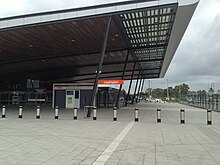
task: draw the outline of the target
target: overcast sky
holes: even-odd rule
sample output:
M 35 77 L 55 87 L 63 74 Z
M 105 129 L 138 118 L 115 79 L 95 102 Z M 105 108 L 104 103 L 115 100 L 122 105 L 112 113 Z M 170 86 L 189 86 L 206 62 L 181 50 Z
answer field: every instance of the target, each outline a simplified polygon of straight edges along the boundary
M 201 0 L 196 10 L 184 36 L 180 44 L 165 76 L 166 77 L 162 79 L 152 80 L 152 87 L 155 88 L 157 87 L 166 88 L 168 78 L 169 86 L 173 86 L 176 84 L 185 83 L 189 84 L 191 90 L 208 89 L 208 85 L 215 84 L 215 89 L 220 89 L 220 0 Z M 88 5 L 93 4 L 97 4 L 109 2 L 114 1 L 123 1 L 121 0 L 53 0 L 0 0 L 0 18 L 10 16 L 31 13 L 46 11 L 76 7 Z M 147 81 L 145 81 L 145 89 L 149 86 Z

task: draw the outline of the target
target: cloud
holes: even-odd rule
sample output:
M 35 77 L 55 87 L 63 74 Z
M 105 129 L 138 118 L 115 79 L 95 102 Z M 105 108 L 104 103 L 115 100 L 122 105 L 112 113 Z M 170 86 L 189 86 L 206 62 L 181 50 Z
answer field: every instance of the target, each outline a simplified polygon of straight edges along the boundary
M 166 74 L 165 79 L 169 79 L 175 83 L 183 82 L 187 82 L 191 85 L 191 89 L 195 90 L 202 89 L 207 89 L 207 80 L 216 82 L 217 85 L 220 80 L 220 39 L 219 41 L 220 35 L 219 31 L 220 27 L 220 3 L 218 0 L 210 1 L 201 0 L 182 41 Z M 220 88 L 220 86 L 216 87 Z

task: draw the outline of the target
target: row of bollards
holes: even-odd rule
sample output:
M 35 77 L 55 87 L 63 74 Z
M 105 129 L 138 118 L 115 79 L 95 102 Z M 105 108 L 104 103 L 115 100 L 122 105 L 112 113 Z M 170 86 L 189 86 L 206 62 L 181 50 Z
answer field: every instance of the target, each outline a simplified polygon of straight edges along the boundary
M 56 105 L 54 109 L 55 119 L 58 119 L 59 117 L 59 107 L 57 106 Z M 19 106 L 18 111 L 18 118 L 22 118 L 23 114 L 23 107 L 21 106 Z M 117 121 L 117 107 L 114 107 L 113 110 L 113 121 Z M 95 107 L 93 107 L 93 120 L 97 120 L 97 108 Z M 74 108 L 73 111 L 73 120 L 77 120 L 77 118 L 78 112 L 77 114 L 78 109 L 76 108 Z M 6 107 L 4 104 L 2 107 L 2 118 L 6 118 Z M 37 106 L 36 113 L 36 119 L 40 119 L 40 106 Z M 135 122 L 138 122 L 138 110 L 136 107 L 134 113 L 135 118 Z
M 22 118 L 23 114 L 23 107 L 21 106 L 19 106 L 18 111 L 18 118 Z M 4 104 L 2 107 L 2 118 L 6 118 L 6 107 Z M 36 119 L 40 119 L 40 106 L 37 106 L 36 117 Z M 55 106 L 54 113 L 55 111 L 55 119 L 58 119 L 58 114 L 59 110 L 58 106 Z M 73 114 L 74 112 L 73 116 L 73 119 L 76 120 L 77 120 L 77 108 L 74 108 Z
M 207 111 L 207 125 L 212 125 L 212 112 L 209 108 Z M 184 109 L 180 109 L 180 124 L 185 124 L 185 110 Z M 159 107 L 157 110 L 157 123 L 161 123 L 161 110 Z
M 185 123 L 185 110 L 184 109 L 180 109 L 180 123 L 183 124 Z M 157 123 L 161 123 L 161 110 L 159 107 L 157 110 Z
M 134 113 L 134 118 L 135 122 L 138 122 L 139 121 L 138 116 L 138 112 L 139 114 L 138 109 L 139 108 L 135 108 Z M 114 107 L 113 110 L 113 121 L 117 121 L 117 107 Z
M 180 122 L 181 124 L 185 124 L 185 111 L 184 109 L 180 109 Z M 211 125 L 212 123 L 212 112 L 211 110 L 207 110 L 207 125 Z M 135 108 L 134 113 L 134 121 L 137 122 L 139 121 L 138 108 Z M 157 110 L 157 123 L 161 123 L 161 110 L 159 107 Z M 113 110 L 113 121 L 117 121 L 117 107 L 114 107 Z M 76 108 L 74 108 L 73 111 L 73 120 L 77 120 L 78 112 L 77 114 L 78 109 Z M 93 120 L 97 120 L 97 108 L 95 107 L 93 107 Z M 2 107 L 2 118 L 6 118 L 6 107 L 4 104 Z M 59 106 L 55 106 L 54 110 L 55 115 L 55 119 L 58 119 Z M 19 112 L 18 117 L 21 118 L 22 118 L 23 111 L 23 107 L 21 106 L 19 106 Z M 40 119 L 40 106 L 37 106 L 37 108 L 36 119 Z

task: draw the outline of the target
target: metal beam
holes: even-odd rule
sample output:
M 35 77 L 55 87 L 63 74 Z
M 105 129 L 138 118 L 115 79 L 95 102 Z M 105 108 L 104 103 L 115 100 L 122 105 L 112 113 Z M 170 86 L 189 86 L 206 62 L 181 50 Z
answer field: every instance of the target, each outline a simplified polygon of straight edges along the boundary
M 131 62 L 131 60 L 127 62 L 127 63 L 131 64 L 129 63 L 142 62 L 152 62 L 161 61 L 162 63 L 163 58 L 159 58 L 161 59 L 156 59 L 140 60 L 132 60 Z M 87 67 L 85 68 L 96 66 L 99 64 L 95 63 L 94 64 L 80 65 L 76 66 L 73 68 L 71 69 L 75 71 L 73 72 L 76 73 L 75 70 L 76 70 L 79 68 Z M 30 75 L 35 75 L 33 76 L 37 77 L 37 74 L 35 73 L 40 72 L 42 71 L 34 70 L 29 70 L 27 71 L 22 71 L 21 74 Z M 115 62 L 107 62 L 102 64 L 106 66 L 109 65 L 119 65 L 125 63 L 121 61 L 117 61 Z M 7 72 L 7 75 L 5 75 L 1 74 L 1 78 L 3 76 L 8 77 L 10 75 L 15 75 L 15 76 L 20 72 L 18 71 L 19 72 L 15 72 L 13 73 Z M 139 70 L 145 70 L 144 68 L 140 68 Z M 72 77 L 76 74 L 72 74 L 72 76 L 70 77 Z M 158 65 L 157 69 L 160 68 Z M 68 70 L 68 74 L 70 71 L 71 70 Z M 0 64 L 0 68 L 2 67 Z M 51 76 L 47 76 L 48 78 Z M 46 72 L 44 71 L 43 71 L 44 73 Z M 147 67 L 146 69 L 148 69 Z M 39 75 L 38 77 L 40 77 Z M 56 79 L 55 77 L 54 79 Z M 33 73 L 35 74 L 32 74 Z M 43 76 L 43 73 L 42 74 Z
M 152 59 L 138 60 L 131 60 L 126 63 L 131 63 L 146 62 L 152 62 L 161 61 L 161 62 L 165 59 L 163 58 L 160 58 L 156 59 Z M 115 61 L 113 62 L 106 62 L 102 64 L 105 65 L 109 65 L 120 64 L 124 64 L 124 62 L 122 61 Z M 93 64 L 81 65 L 80 67 L 96 66 L 99 64 L 95 63 Z
M 88 67 L 84 66 L 79 68 L 75 67 L 54 67 L 49 69 L 39 70 L 34 70 L 22 71 L 11 73 L 8 72 L 6 76 L 8 77 L 13 76 L 19 75 L 20 77 L 28 75 L 30 76 L 33 75 L 34 77 L 38 77 L 38 79 L 45 80 L 50 80 L 58 78 L 60 79 L 65 78 L 78 77 L 82 76 L 86 76 L 95 75 L 96 73 L 91 71 L 95 70 L 94 69 L 93 67 L 88 69 Z M 161 67 L 157 67 L 153 68 L 149 68 L 141 69 L 136 68 L 134 72 L 142 70 L 143 72 L 143 74 L 145 70 L 147 73 L 144 74 L 146 74 L 152 71 L 154 75 L 156 70 L 158 73 L 159 74 Z M 117 70 L 113 71 L 103 71 L 102 74 L 121 73 L 124 71 L 122 70 Z M 133 71 L 133 69 L 128 69 L 124 72 L 128 73 Z M 87 69 L 85 74 L 85 71 L 80 69 Z M 118 66 L 113 67 L 116 68 L 118 68 Z M 0 75 L 1 77 L 4 75 Z M 131 63 L 130 66 L 131 68 Z M 121 65 L 120 63 L 119 65 Z M 60 74 L 57 74 L 58 73 Z M 149 73 L 150 74 L 152 73 Z
M 141 90 L 139 96 L 139 101 L 140 103 L 141 92 L 143 92 L 144 82 L 145 84 L 145 79 L 143 79 Z
M 75 77 L 87 76 L 95 75 L 97 73 L 91 72 L 93 73 L 82 73 L 84 74 L 77 73 L 74 71 L 76 70 L 71 68 L 71 72 L 70 69 L 66 69 L 62 70 L 63 69 L 56 69 L 52 72 L 53 71 L 46 72 L 48 71 L 36 72 L 33 71 L 33 77 L 37 77 L 37 75 L 41 75 L 39 77 L 39 79 L 44 80 L 54 80 L 58 78 L 61 79 L 74 77 L 77 78 Z M 149 71 L 149 72 L 153 71 L 154 72 L 152 73 L 147 73 L 148 75 L 155 74 L 159 74 L 160 72 L 160 68 L 154 68 L 150 69 L 144 69 L 141 71 Z M 123 73 L 123 70 L 119 70 L 121 71 L 103 71 L 101 75 L 106 74 Z M 133 71 L 133 69 L 128 69 L 130 70 L 125 70 L 125 74 L 126 74 Z M 21 76 L 24 75 L 24 72 L 20 73 L 17 73 L 15 74 Z M 64 73 L 66 74 L 53 74 L 57 72 L 57 70 L 58 70 L 59 73 Z M 142 69 L 135 69 L 134 72 L 137 72 L 141 70 Z M 157 71 L 157 73 L 155 72 L 154 71 Z
M 97 90 L 98 85 L 98 81 L 100 76 L 101 71 L 103 62 L 106 49 L 107 45 L 108 38 L 110 29 L 111 21 L 112 17 L 110 16 L 108 20 L 108 23 L 105 35 L 103 44 L 102 48 L 101 53 L 99 64 L 96 72 L 96 76 L 93 88 L 92 97 L 91 96 L 90 106 L 95 106 L 95 101 Z M 89 109 L 87 115 L 87 117 L 90 117 L 91 115 L 91 109 Z
M 161 68 L 159 67 L 155 68 L 151 68 L 145 69 L 136 69 L 133 71 L 160 71 Z M 120 73 L 121 73 L 124 71 L 122 70 L 118 71 L 105 71 L 107 72 L 103 71 L 102 74 Z M 88 74 L 88 76 L 91 75 L 96 74 L 94 73 L 86 73 L 84 74 L 78 74 L 74 75 L 74 77 L 79 76 L 87 76 Z M 130 70 L 125 70 L 125 72 L 131 72 L 134 70 L 132 69 L 128 69 Z M 155 74 L 157 73 L 152 73 Z
M 69 80 L 65 79 L 61 79 L 59 80 L 66 81 L 74 82 L 72 81 L 76 82 L 83 81 L 94 80 L 96 78 L 92 77 L 94 78 L 88 78 L 74 79 L 67 79 Z M 111 80 L 112 78 L 116 78 L 120 79 L 121 77 L 121 75 L 114 75 L 112 76 L 101 76 L 99 77 L 103 79 L 107 79 Z M 147 79 L 159 78 L 159 74 L 154 74 L 150 75 L 144 75 L 144 78 Z M 130 80 L 127 78 L 129 76 L 130 78 L 131 74 L 127 74 L 129 75 L 126 75 L 124 79 L 126 80 Z M 137 77 L 133 79 L 137 79 L 137 78 L 139 74 L 134 74 L 134 77 Z M 57 81 L 59 81 L 58 79 Z M 91 81 L 93 82 L 95 81 Z
M 145 83 L 145 79 L 142 80 L 144 80 L 142 85 L 141 92 L 143 92 L 144 85 Z
M 136 63 L 134 63 L 133 69 L 130 82 L 128 92 L 126 99 L 125 106 L 127 106 L 128 100 L 130 93 L 132 83 L 134 75 L 135 67 L 136 67 Z
M 159 78 L 159 74 L 153 74 L 151 75 L 146 76 L 145 74 L 144 78 L 147 79 Z M 121 75 L 115 75 L 113 76 L 101 76 L 102 79 L 106 79 L 117 78 L 121 78 Z M 70 82 L 75 81 L 75 82 L 82 81 L 90 80 L 94 80 L 96 78 L 83 78 L 81 79 L 69 80 Z M 126 77 L 131 76 L 131 74 L 127 75 L 125 77 L 125 80 L 129 80 L 130 79 L 126 79 Z M 139 74 L 134 74 L 134 77 L 138 77 Z
M 165 59 L 163 58 L 160 58 L 156 59 L 151 59 L 139 60 L 135 60 L 129 61 L 126 63 L 133 63 L 146 62 L 151 62 L 162 61 Z M 105 63 L 105 65 L 109 65 L 118 64 L 123 64 L 123 62 L 119 61 L 115 61 L 117 62 L 113 62 Z
M 87 52 L 71 54 L 57 55 L 49 56 L 45 55 L 39 56 L 41 57 L 36 57 L 25 59 L 19 59 L 11 61 L 1 62 L 0 64 L 1 66 L 5 65 L 14 64 L 30 62 L 35 61 L 39 61 L 53 59 L 62 58 L 66 58 L 78 56 L 95 55 L 100 55 L 100 51 L 95 51 L 93 52 Z M 158 45 L 152 45 L 139 47 L 129 48 L 124 48 L 108 50 L 107 49 L 106 53 L 117 52 L 122 51 L 126 51 L 145 49 L 154 48 L 165 47 L 168 45 L 164 44 L 160 45 L 162 44 Z
M 137 98 L 136 102 L 137 104 L 139 96 L 140 92 L 141 86 L 143 80 L 142 77 L 141 77 L 139 85 L 137 94 Z
M 122 81 L 124 79 L 125 75 L 125 73 L 127 65 L 128 57 L 129 59 L 129 53 L 130 53 L 128 50 L 125 62 L 122 76 Z M 120 84 L 120 86 L 117 97 L 116 103 L 116 107 L 119 108 L 119 101 L 120 95 L 122 88 L 122 84 Z
M 136 83 L 135 89 L 132 100 L 132 105 L 134 102 L 134 100 L 136 96 L 136 93 L 139 80 L 140 74 L 140 70 L 138 76 Z

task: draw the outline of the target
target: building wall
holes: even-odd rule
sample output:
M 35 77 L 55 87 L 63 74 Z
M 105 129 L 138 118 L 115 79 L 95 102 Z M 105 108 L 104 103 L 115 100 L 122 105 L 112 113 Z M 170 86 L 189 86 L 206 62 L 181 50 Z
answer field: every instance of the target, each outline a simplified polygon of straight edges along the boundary
M 55 93 L 55 105 L 53 106 L 59 106 L 59 108 L 65 108 L 66 104 L 66 90 L 56 90 Z
M 88 106 L 90 103 L 92 95 L 92 90 L 80 90 L 80 108 L 84 108 L 84 106 Z
M 53 106 L 59 106 L 59 108 L 65 108 L 66 106 L 66 90 L 55 90 L 55 105 Z M 84 106 L 88 106 L 90 103 L 92 94 L 92 90 L 80 90 L 80 108 L 84 108 Z

